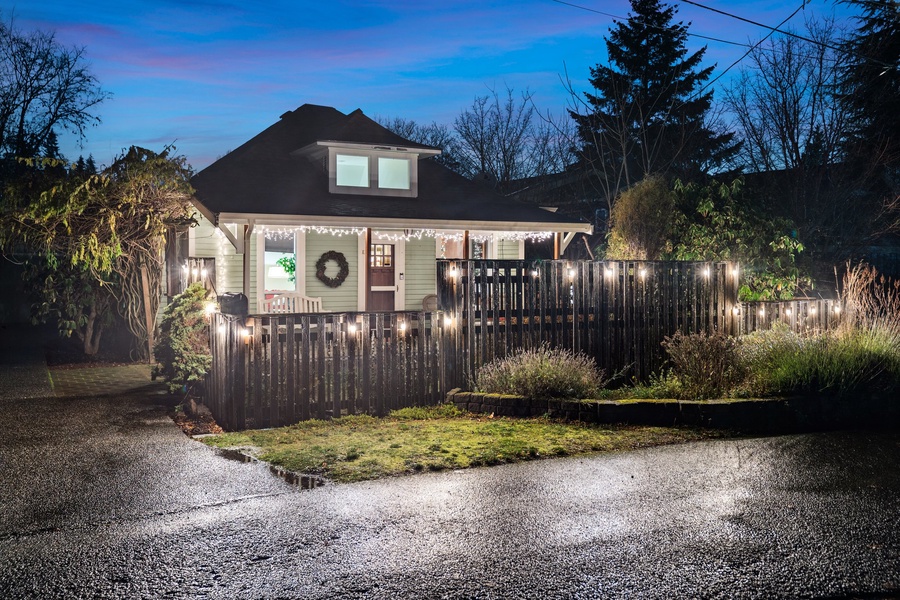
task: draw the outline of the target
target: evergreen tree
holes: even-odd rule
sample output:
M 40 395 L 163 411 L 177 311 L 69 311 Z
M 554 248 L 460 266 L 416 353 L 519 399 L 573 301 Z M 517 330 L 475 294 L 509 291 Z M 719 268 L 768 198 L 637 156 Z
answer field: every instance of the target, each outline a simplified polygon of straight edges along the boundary
M 859 28 L 845 40 L 843 47 L 849 63 L 844 69 L 840 99 L 849 110 L 850 133 L 846 145 L 848 158 L 868 180 L 878 182 L 881 188 L 872 192 L 892 195 L 895 203 L 900 192 L 900 4 L 895 0 L 845 0 L 846 4 L 858 7 L 862 12 L 857 18 Z
M 590 82 L 595 91 L 585 93 L 584 111 L 570 111 L 578 126 L 583 163 L 592 170 L 610 201 L 618 191 L 627 188 L 649 175 L 656 174 L 693 180 L 722 165 L 736 152 L 737 146 L 732 141 L 733 134 L 715 132 L 709 121 L 713 92 L 701 90 L 715 67 L 700 68 L 706 47 L 689 55 L 686 45 L 687 25 L 674 21 L 677 9 L 656 0 L 631 0 L 632 10 L 626 22 L 616 22 L 605 39 L 609 64 L 599 64 L 591 70 Z
M 62 158 L 59 147 L 57 134 L 51 129 L 43 143 L 42 152 L 43 150 L 43 156 L 50 158 Z

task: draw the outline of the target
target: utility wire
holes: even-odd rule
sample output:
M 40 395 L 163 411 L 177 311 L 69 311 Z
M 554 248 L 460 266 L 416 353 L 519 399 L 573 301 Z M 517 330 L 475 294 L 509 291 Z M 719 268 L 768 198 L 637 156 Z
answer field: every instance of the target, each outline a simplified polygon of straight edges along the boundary
M 605 16 L 627 22 L 628 18 L 609 13 L 581 5 L 576 4 L 562 0 L 551 0 L 559 4 Z M 726 44 L 743 47 L 747 47 L 747 44 L 722 39 L 689 32 L 685 31 L 686 35 L 699 38 Z M 666 30 L 666 28 L 656 26 L 638 21 L 645 26 L 661 30 Z
M 846 52 L 846 50 L 836 46 L 817 40 L 806 37 L 787 30 L 780 29 L 784 22 L 773 28 L 769 26 L 722 10 L 707 6 L 692 0 L 679 0 L 685 3 L 754 25 L 771 31 L 764 39 L 766 39 L 776 32 L 788 36 L 796 38 L 814 45 L 820 46 L 838 52 Z M 895 66 L 885 62 L 862 55 L 856 54 L 861 58 L 867 61 L 889 68 L 893 68 Z M 811 0 L 804 0 L 802 7 L 802 8 Z
M 778 31 L 777 27 L 781 27 L 795 16 L 799 11 L 805 7 L 806 0 L 798 7 L 798 8 L 781 22 L 776 28 L 769 28 L 770 30 L 766 35 L 750 47 L 744 54 L 718 75 L 699 90 L 694 97 L 698 97 L 707 89 L 722 77 L 730 70 L 740 63 L 773 34 Z
M 577 4 L 561 0 L 550 0 L 556 3 L 578 9 L 623 21 L 629 20 L 628 18 Z M 756 46 L 754 44 L 737 42 L 698 34 L 687 31 L 683 31 L 686 35 L 716 42 L 722 43 L 747 49 L 752 49 Z M 636 21 L 646 26 L 655 29 L 661 30 L 666 29 L 640 21 Z M 798 54 L 797 56 L 809 58 L 822 58 L 818 56 Z M 825 57 L 824 60 L 828 60 L 832 62 L 838 62 L 838 59 Z M 783 25 L 783 21 L 779 26 Z

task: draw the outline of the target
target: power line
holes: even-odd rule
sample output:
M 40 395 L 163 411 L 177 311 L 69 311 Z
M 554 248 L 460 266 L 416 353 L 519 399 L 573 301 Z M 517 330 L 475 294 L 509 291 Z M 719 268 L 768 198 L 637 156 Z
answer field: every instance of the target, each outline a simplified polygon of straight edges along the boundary
M 778 33 L 799 39 L 808 43 L 832 50 L 838 52 L 846 52 L 846 50 L 819 40 L 815 40 L 795 33 L 788 30 L 783 30 L 779 28 L 785 23 L 783 22 L 776 27 L 772 27 L 722 10 L 707 6 L 692 0 L 681 0 L 682 2 L 732 18 L 741 21 L 766 29 L 770 30 L 768 35 L 763 40 L 771 36 L 772 33 Z M 895 66 L 888 63 L 862 55 L 858 54 L 856 55 L 867 61 L 879 64 L 888 68 L 892 68 Z M 804 0 L 802 8 L 812 0 Z
M 778 33 L 804 41 L 842 54 L 847 53 L 847 49 L 803 36 L 790 31 L 779 29 L 784 25 L 785 21 L 774 27 L 721 10 L 710 7 L 691 0 L 680 0 L 683 2 L 689 4 L 769 30 L 769 34 L 764 37 L 758 42 L 754 44 L 743 43 L 707 36 L 686 31 L 684 33 L 689 36 L 739 47 L 751 50 L 759 46 L 760 42 L 764 41 L 770 37 L 772 33 Z M 585 6 L 562 0 L 550 0 L 556 3 L 623 21 L 628 20 L 628 17 L 624 17 Z M 852 53 L 864 60 L 889 69 L 898 68 L 895 65 L 854 52 Z M 649 27 L 660 30 L 665 29 L 642 21 L 635 21 Z M 802 8 L 812 0 L 803 0 Z M 746 58 L 749 52 L 740 59 Z
M 698 91 L 694 97 L 697 97 L 722 77 L 730 70 L 740 63 L 773 34 L 777 31 L 777 28 L 770 28 L 769 33 L 747 49 L 743 55 Z M 804 8 L 807 0 L 805 0 L 798 8 L 781 22 L 778 27 L 782 26 L 795 16 L 800 10 Z
M 595 9 L 581 5 L 576 4 L 562 0 L 551 0 L 554 2 L 563 5 L 616 19 L 624 21 L 630 20 L 628 18 Z M 685 31 L 684 33 L 689 36 L 731 45 L 746 47 L 749 45 L 741 43 L 703 35 Z M 636 21 L 648 27 L 660 30 L 665 30 L 666 28 L 660 27 L 640 21 Z

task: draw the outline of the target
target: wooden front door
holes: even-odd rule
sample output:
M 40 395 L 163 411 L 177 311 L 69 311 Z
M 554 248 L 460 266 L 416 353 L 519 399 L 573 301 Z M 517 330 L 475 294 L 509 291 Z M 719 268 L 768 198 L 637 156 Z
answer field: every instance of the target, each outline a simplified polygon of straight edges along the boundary
M 371 244 L 369 250 L 368 285 L 367 310 L 372 312 L 379 311 L 393 311 L 395 307 L 395 294 L 396 288 L 394 268 L 394 244 Z

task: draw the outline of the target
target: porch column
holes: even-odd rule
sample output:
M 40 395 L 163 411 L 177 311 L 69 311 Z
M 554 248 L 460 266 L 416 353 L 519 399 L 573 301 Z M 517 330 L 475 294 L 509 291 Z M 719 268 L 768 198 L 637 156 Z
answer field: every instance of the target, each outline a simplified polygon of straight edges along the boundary
M 242 277 L 243 281 L 242 292 L 249 299 L 251 297 L 250 290 L 250 269 L 251 265 L 250 256 L 250 242 L 253 229 L 253 222 L 243 226 L 242 268 L 243 272 Z

